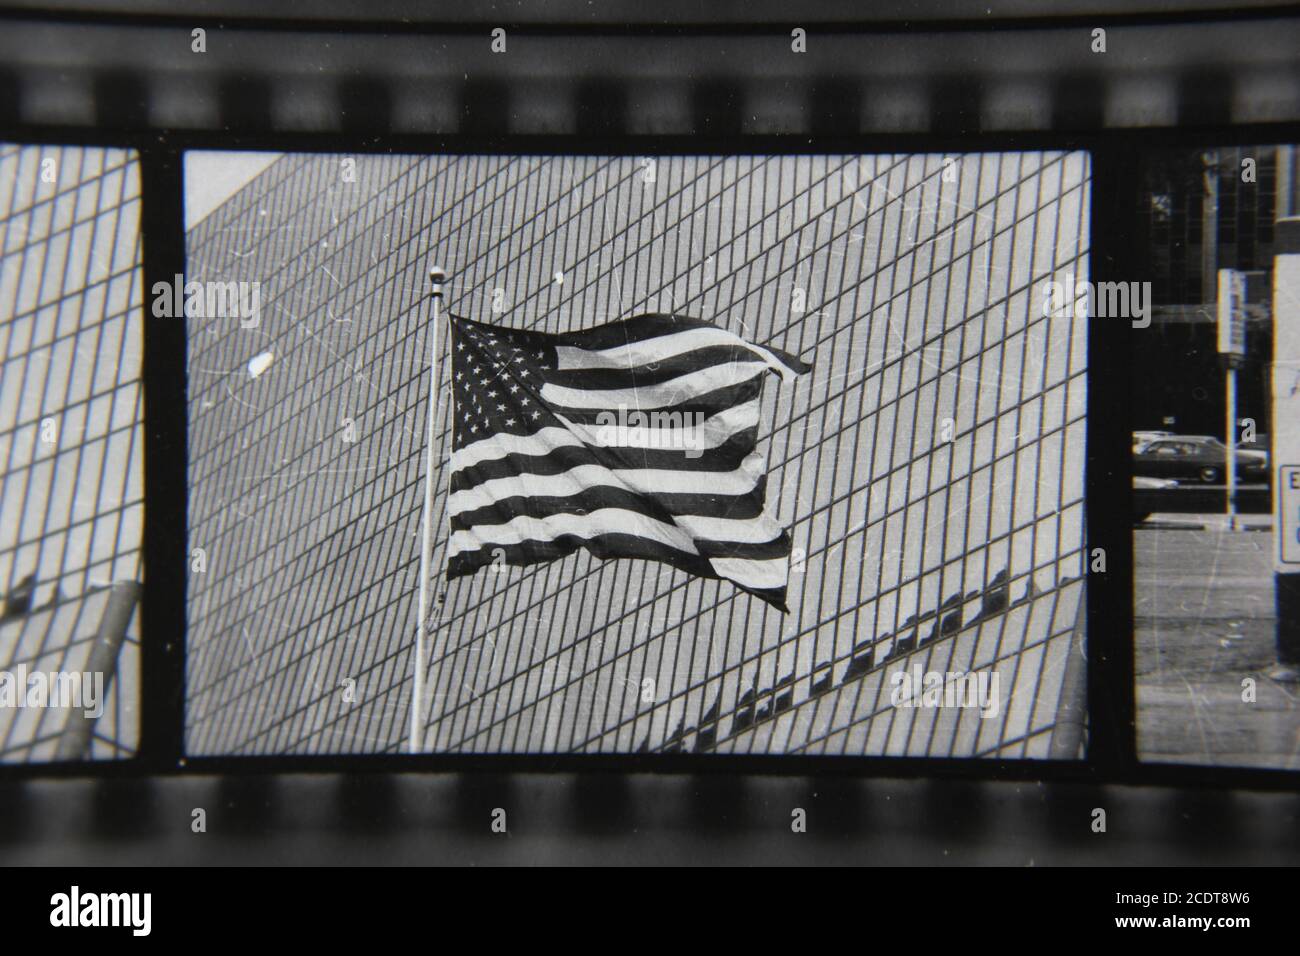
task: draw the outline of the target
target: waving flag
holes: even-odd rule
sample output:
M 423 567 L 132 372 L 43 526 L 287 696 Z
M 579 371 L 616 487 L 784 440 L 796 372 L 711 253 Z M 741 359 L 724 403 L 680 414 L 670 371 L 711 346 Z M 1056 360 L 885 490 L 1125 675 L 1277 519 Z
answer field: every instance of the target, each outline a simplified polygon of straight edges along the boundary
M 726 579 L 784 611 L 791 538 L 765 510 L 766 460 L 756 449 L 763 381 L 769 371 L 788 381 L 811 367 L 788 353 L 750 343 L 708 321 L 650 313 L 579 332 L 556 335 L 500 328 L 451 316 L 452 379 L 454 424 L 448 509 L 451 521 L 448 577 L 460 576 L 490 565 L 525 565 L 554 560 L 583 547 L 600 558 L 654 559 L 702 577 Z

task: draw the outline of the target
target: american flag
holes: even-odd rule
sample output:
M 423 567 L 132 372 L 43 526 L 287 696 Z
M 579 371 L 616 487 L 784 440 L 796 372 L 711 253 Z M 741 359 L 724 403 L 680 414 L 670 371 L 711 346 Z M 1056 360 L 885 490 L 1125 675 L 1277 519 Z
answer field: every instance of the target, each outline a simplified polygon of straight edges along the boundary
M 763 379 L 771 371 L 788 381 L 812 367 L 785 352 L 751 343 L 706 321 L 672 315 L 646 314 L 573 333 L 549 334 L 504 328 L 450 317 L 454 424 L 448 508 L 451 525 L 448 578 L 468 574 L 488 565 L 526 565 L 558 559 L 582 547 L 599 557 L 657 560 L 701 577 L 726 579 L 784 611 L 791 537 L 766 511 L 766 459 L 757 449 Z

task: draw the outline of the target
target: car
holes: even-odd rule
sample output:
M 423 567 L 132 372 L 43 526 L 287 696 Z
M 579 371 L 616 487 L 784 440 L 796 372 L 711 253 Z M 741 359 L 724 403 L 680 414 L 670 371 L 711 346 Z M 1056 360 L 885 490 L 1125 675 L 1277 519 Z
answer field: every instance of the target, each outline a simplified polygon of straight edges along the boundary
M 1182 482 L 1195 481 L 1207 484 L 1222 484 L 1226 479 L 1227 447 L 1214 436 L 1193 436 L 1177 435 L 1157 438 L 1136 449 L 1133 454 L 1133 475 L 1142 477 L 1172 479 Z M 1237 479 L 1244 484 L 1267 482 L 1269 470 L 1267 452 L 1238 449 L 1235 454 Z
M 1269 460 L 1268 443 L 1268 435 L 1257 435 L 1255 442 L 1238 442 L 1235 447 L 1238 454 L 1254 461 L 1262 461 L 1266 468 Z M 1183 437 L 1193 441 L 1200 442 L 1226 450 L 1226 447 L 1220 437 L 1208 435 L 1194 435 L 1190 436 L 1173 436 L 1177 437 Z
M 1148 430 L 1146 431 L 1136 431 L 1132 433 L 1132 449 L 1135 453 L 1142 447 L 1154 440 L 1165 437 L 1172 437 L 1175 433 L 1167 431 Z

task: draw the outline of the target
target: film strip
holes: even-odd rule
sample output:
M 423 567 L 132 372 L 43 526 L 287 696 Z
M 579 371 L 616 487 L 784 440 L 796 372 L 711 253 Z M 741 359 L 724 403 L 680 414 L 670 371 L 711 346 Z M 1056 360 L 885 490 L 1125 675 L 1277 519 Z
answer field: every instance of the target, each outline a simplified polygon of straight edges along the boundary
M 161 165 L 178 163 L 185 149 L 259 145 L 289 152 L 204 226 L 190 232 L 191 258 L 182 268 L 215 281 L 226 278 L 220 256 L 246 252 L 235 231 L 216 228 L 263 203 L 279 203 L 276 214 L 308 221 L 313 240 L 336 225 L 321 200 L 326 181 L 303 152 L 365 155 L 396 197 L 418 202 L 443 175 L 463 177 L 452 189 L 471 207 L 499 176 L 524 178 L 516 172 L 495 173 L 462 158 L 461 172 L 439 173 L 432 160 L 371 157 L 371 152 L 425 153 L 459 143 L 466 150 L 497 146 L 509 171 L 534 142 L 573 152 L 579 140 L 631 157 L 642 143 L 675 154 L 697 135 L 717 154 L 761 151 L 757 146 L 777 144 L 780 155 L 805 150 L 808 136 L 823 144 L 855 140 L 858 155 L 883 156 L 880 146 L 893 137 L 914 155 L 1003 154 L 1018 140 L 1050 157 L 1080 147 L 1096 167 L 1076 176 L 1078 190 L 1109 188 L 1134 164 L 1120 157 L 1124 135 L 1165 127 L 1190 143 L 1189 124 L 1236 141 L 1281 142 L 1300 114 L 1294 21 L 1262 14 L 1224 25 L 1217 47 L 1224 52 L 1208 70 L 1204 63 L 1206 35 L 1198 24 L 1122 21 L 1092 27 L 1075 17 L 1055 25 L 1021 23 L 975 47 L 956 23 L 939 23 L 926 36 L 912 36 L 889 22 L 864 29 L 825 23 L 730 35 L 709 27 L 690 37 L 648 30 L 636 38 L 522 25 L 462 24 L 447 32 L 445 56 L 432 66 L 420 55 L 435 27 L 419 27 L 416 36 L 393 38 L 371 29 L 347 35 L 344 23 L 326 22 L 319 33 L 339 46 L 331 55 L 360 65 L 348 75 L 331 69 L 319 83 L 304 79 L 311 56 L 282 51 L 287 24 L 241 20 L 219 34 L 200 25 L 188 30 L 164 16 L 130 26 L 102 20 L 83 26 L 85 50 L 114 49 L 131 67 L 98 62 L 94 53 L 72 56 L 64 63 L 35 63 L 24 50 L 36 49 L 33 32 L 66 29 L 19 14 L 6 14 L 12 28 L 1 42 L 13 56 L 0 82 L 11 94 L 3 125 L 40 141 L 73 130 L 77 139 L 141 140 L 145 193 Z M 1082 485 L 1052 499 L 1054 514 L 1068 513 L 1079 528 L 1076 543 L 1053 554 L 1050 562 L 1015 563 L 979 557 L 980 573 L 903 608 L 874 614 L 870 634 L 849 633 L 796 668 L 779 654 L 747 649 L 719 683 L 707 675 L 692 675 L 647 724 L 628 717 L 543 730 L 541 751 L 587 751 L 633 761 L 671 757 L 763 754 L 780 721 L 830 709 L 827 694 L 880 697 L 882 668 L 939 641 L 975 655 L 986 639 L 999 649 L 1014 613 L 1046 615 L 1042 652 L 1060 655 L 1062 664 L 1049 669 L 1058 687 L 1083 696 L 1082 684 L 1065 676 L 1063 651 L 1081 632 L 1081 614 L 1094 602 L 1081 583 L 1089 561 Z M 217 768 L 228 755 L 331 754 L 326 738 L 342 729 L 372 742 L 365 751 L 384 760 L 343 766 L 392 767 L 405 735 L 404 672 L 393 663 L 411 614 L 397 608 L 401 582 L 396 574 L 364 616 L 348 623 L 360 635 L 369 621 L 386 620 L 384 644 L 358 651 L 356 635 L 325 655 L 345 672 L 381 678 L 373 714 L 339 714 L 329 701 L 337 687 L 272 704 L 266 716 L 217 719 L 280 680 L 311 687 L 310 660 L 289 641 L 283 657 L 260 660 L 256 647 L 241 672 L 234 662 L 239 645 L 201 641 L 187 648 L 187 693 L 193 695 L 186 741 L 177 729 L 139 765 L 174 771 L 179 760 L 207 756 Z M 1062 703 L 1059 691 L 1045 707 L 969 755 L 1077 757 L 1084 739 L 1077 700 Z M 515 732 L 476 691 L 455 702 L 428 729 L 444 752 L 537 752 L 526 732 Z M 391 293 L 364 279 L 335 300 L 315 285 L 302 287 L 336 313 L 355 306 L 364 295 L 389 295 L 390 308 L 416 335 L 426 313 L 421 273 L 428 245 L 400 251 L 400 288 Z M 357 517 L 391 536 L 413 516 L 419 490 L 406 481 L 387 497 L 375 495 Z M 1111 257 L 1118 248 L 1114 193 L 1107 193 L 1100 213 L 1081 197 L 1076 223 L 1103 218 L 1105 227 L 1063 262 L 1079 277 L 1100 243 Z M 840 713 L 788 752 L 807 755 L 840 746 L 847 753 L 858 717 Z M 404 415 L 420 420 L 418 343 L 385 343 L 405 371 L 400 383 Z M 885 744 L 880 753 L 950 755 L 932 727 L 907 728 L 902 745 Z M 1066 390 L 1060 429 L 1094 432 L 1090 416 L 1076 415 L 1071 382 L 1082 388 L 1084 368 L 1075 365 L 1053 384 Z M 204 392 L 195 386 L 194 365 L 213 356 L 202 348 L 202 328 L 189 326 L 191 423 L 197 425 Z M 212 601 L 223 626 L 260 610 L 241 588 Z M 1111 774 L 1137 773 L 1129 747 L 1113 744 L 1116 732 L 1099 727 Z M 194 480 L 189 489 L 197 516 L 213 516 L 232 501 Z M 439 680 L 476 652 L 468 643 L 434 652 L 442 670 L 428 678 L 436 695 Z M 388 210 L 345 208 L 343 222 L 364 230 L 378 227 Z M 509 193 L 493 194 L 468 216 L 508 218 Z M 173 219 L 164 237 L 173 244 L 186 233 L 174 193 L 164 201 Z M 229 533 L 252 556 L 273 545 L 233 526 Z M 145 668 L 145 698 L 166 696 L 159 674 L 177 671 Z M 579 66 L 597 57 L 620 63 L 608 76 L 585 76 Z M 539 307 L 526 316 L 531 328 L 556 330 L 556 314 Z M 472 311 L 485 308 L 485 281 L 464 286 Z M 328 557 L 356 575 L 355 550 L 342 548 Z M 177 258 L 176 249 L 145 265 L 146 279 L 161 278 L 160 263 Z M 145 149 L 144 131 L 166 130 L 162 149 Z M 1108 574 L 1121 576 L 1129 570 L 1111 546 Z M 1099 671 L 1110 687 L 1124 682 L 1125 668 Z M 666 78 L 658 71 L 671 52 L 679 75 Z M 1133 65 L 1138 49 L 1161 51 L 1139 68 Z M 494 684 L 510 713 L 510 679 Z M 1037 516 L 1007 529 L 1007 537 L 1037 526 Z M 1070 728 L 1069 740 L 1055 741 L 1049 731 L 1060 723 Z M 633 301 L 646 301 L 674 285 L 668 280 Z M 271 242 L 257 252 L 270 258 L 287 251 Z M 1103 638 L 1109 650 L 1127 647 L 1122 637 Z M 470 616 L 473 602 L 466 597 L 453 613 Z M 715 67 L 720 48 L 727 50 L 727 71 Z M 105 745 L 129 754 L 114 732 Z M 792 327 L 773 328 L 767 336 L 792 335 Z M 1032 204 L 1028 216 L 1043 217 L 1046 207 Z M 1088 456 L 1107 455 L 1089 440 Z M 1050 273 L 1027 276 L 1026 289 Z M 661 751 L 652 757 L 634 758 L 637 750 Z M 508 255 L 517 260 L 528 256 L 527 246 Z M 619 576 L 611 583 L 628 591 L 629 583 Z M 203 255 L 217 257 L 209 275 Z M 485 613 L 484 628 L 501 624 Z M 1098 426 L 1103 437 L 1121 429 Z M 921 166 L 922 179 L 939 168 Z M 1018 203 L 1025 184 L 1016 177 Z M 1130 67 L 1112 69 L 1116 57 Z M 295 640 L 312 640 L 302 628 Z
M 288 21 L 238 16 L 216 21 L 142 13 L 135 22 L 96 17 L 65 25 L 10 10 L 3 40 L 5 125 L 134 130 L 157 129 L 219 132 L 220 137 L 382 135 L 390 142 L 403 136 L 847 136 L 916 134 L 934 136 L 1228 126 L 1293 122 L 1300 118 L 1300 88 L 1293 55 L 1298 39 L 1294 20 L 1266 7 L 1217 24 L 1213 30 L 1169 16 L 1071 15 L 1048 20 L 1004 19 L 1004 29 L 985 30 L 968 20 L 871 19 L 775 25 L 702 24 L 678 27 L 557 26 L 535 21 L 521 8 L 518 23 L 426 21 L 426 13 L 362 25 L 353 20 Z

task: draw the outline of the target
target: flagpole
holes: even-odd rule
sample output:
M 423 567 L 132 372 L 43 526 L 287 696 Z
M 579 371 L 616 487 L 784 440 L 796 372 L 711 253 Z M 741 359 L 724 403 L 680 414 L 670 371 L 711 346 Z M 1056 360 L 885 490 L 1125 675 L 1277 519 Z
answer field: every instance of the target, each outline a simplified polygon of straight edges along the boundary
M 418 753 L 423 751 L 423 730 L 421 701 L 423 696 L 429 590 L 431 579 L 435 463 L 434 436 L 439 384 L 439 362 L 438 339 L 443 284 L 447 276 L 442 267 L 434 265 L 430 270 L 432 313 L 430 332 L 431 372 L 427 422 L 425 491 L 422 522 L 422 539 L 417 617 L 418 629 L 416 644 L 409 752 Z

